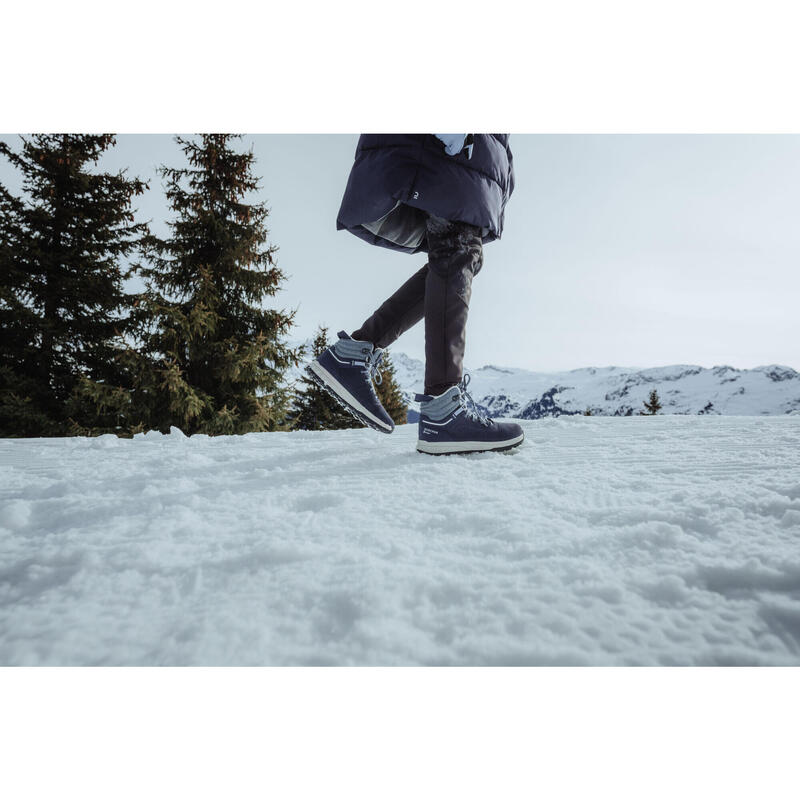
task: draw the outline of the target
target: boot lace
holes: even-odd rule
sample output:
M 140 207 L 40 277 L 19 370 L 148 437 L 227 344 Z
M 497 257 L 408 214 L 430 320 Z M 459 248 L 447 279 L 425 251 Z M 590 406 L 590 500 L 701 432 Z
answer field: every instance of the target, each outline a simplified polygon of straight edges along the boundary
M 366 354 L 365 359 L 365 371 L 368 377 L 377 385 L 382 384 L 382 364 L 384 352 L 382 349 L 377 349 L 371 353 Z
M 481 423 L 482 425 L 487 426 L 491 425 L 491 420 L 477 405 L 471 395 L 466 389 L 471 379 L 469 374 L 465 374 L 458 386 L 460 393 L 460 404 L 469 418 Z

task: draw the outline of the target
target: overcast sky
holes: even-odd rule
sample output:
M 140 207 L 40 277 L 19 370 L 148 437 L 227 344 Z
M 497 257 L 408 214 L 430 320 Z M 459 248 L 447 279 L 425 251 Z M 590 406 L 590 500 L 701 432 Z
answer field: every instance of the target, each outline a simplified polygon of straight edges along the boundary
M 800 136 L 686 135 L 513 135 L 510 142 L 515 156 L 516 190 L 508 205 L 504 238 L 485 247 L 483 269 L 474 281 L 465 359 L 468 367 L 494 364 L 549 371 L 589 366 L 731 365 L 742 368 L 777 362 L 800 369 Z M 288 277 L 278 303 L 297 310 L 295 337 L 310 337 L 319 323 L 352 331 L 425 260 L 424 255 L 410 256 L 377 248 L 335 228 L 335 220 L 357 142 L 357 135 L 269 135 L 244 136 L 241 147 L 254 147 L 262 197 L 270 208 L 270 240 L 279 247 L 278 262 Z M 170 136 L 120 134 L 117 146 L 102 164 L 150 180 L 150 191 L 138 201 L 139 215 L 161 232 L 167 213 L 156 165 L 182 165 L 182 154 Z M 420 359 L 425 349 L 421 324 L 398 340 L 394 347 Z M 7 162 L 1 161 L 0 181 L 17 189 L 18 184 Z

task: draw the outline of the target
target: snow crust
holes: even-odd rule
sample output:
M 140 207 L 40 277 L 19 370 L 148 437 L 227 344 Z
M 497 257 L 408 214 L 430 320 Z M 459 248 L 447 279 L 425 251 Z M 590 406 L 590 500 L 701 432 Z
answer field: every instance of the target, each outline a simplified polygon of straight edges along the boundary
M 214 438 L 152 433 L 128 441 L 109 436 L 92 439 L 8 440 L 0 442 L 0 664 L 143 664 L 403 665 L 624 664 L 800 664 L 800 417 L 779 417 L 562 417 L 523 422 L 527 441 L 514 453 L 433 458 L 415 453 L 416 425 L 402 426 L 390 437 L 367 430 L 280 433 Z

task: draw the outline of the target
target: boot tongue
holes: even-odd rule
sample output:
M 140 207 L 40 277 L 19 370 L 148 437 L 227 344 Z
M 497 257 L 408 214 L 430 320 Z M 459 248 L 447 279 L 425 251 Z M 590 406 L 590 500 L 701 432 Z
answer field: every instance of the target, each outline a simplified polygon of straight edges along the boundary
M 444 419 L 455 411 L 461 402 L 461 393 L 458 386 L 454 386 L 439 395 L 433 397 L 426 395 L 419 396 L 425 399 L 421 406 L 421 411 L 434 420 Z
M 345 337 L 340 338 L 334 345 L 334 349 L 337 355 L 341 358 L 349 358 L 363 361 L 366 355 L 372 353 L 373 349 L 373 345 L 369 342 L 354 340 L 345 334 Z
M 461 392 L 459 386 L 456 385 L 451 387 L 435 398 L 437 402 L 437 405 L 448 406 L 460 403 L 461 399 Z
M 454 411 L 461 403 L 461 393 L 458 386 L 453 386 L 440 396 L 440 404 L 449 412 Z

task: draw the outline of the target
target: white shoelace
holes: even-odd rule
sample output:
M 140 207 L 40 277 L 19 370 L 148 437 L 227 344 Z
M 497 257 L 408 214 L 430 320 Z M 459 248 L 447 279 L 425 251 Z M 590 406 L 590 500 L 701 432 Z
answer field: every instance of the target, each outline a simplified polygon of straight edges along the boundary
M 479 422 L 485 426 L 491 425 L 491 420 L 486 414 L 481 411 L 468 391 L 467 387 L 471 379 L 470 374 L 464 374 L 462 380 L 458 385 L 460 392 L 460 403 L 466 414 L 470 418 Z
M 384 351 L 380 349 L 367 354 L 365 360 L 365 370 L 369 378 L 377 385 L 382 384 L 382 363 Z

